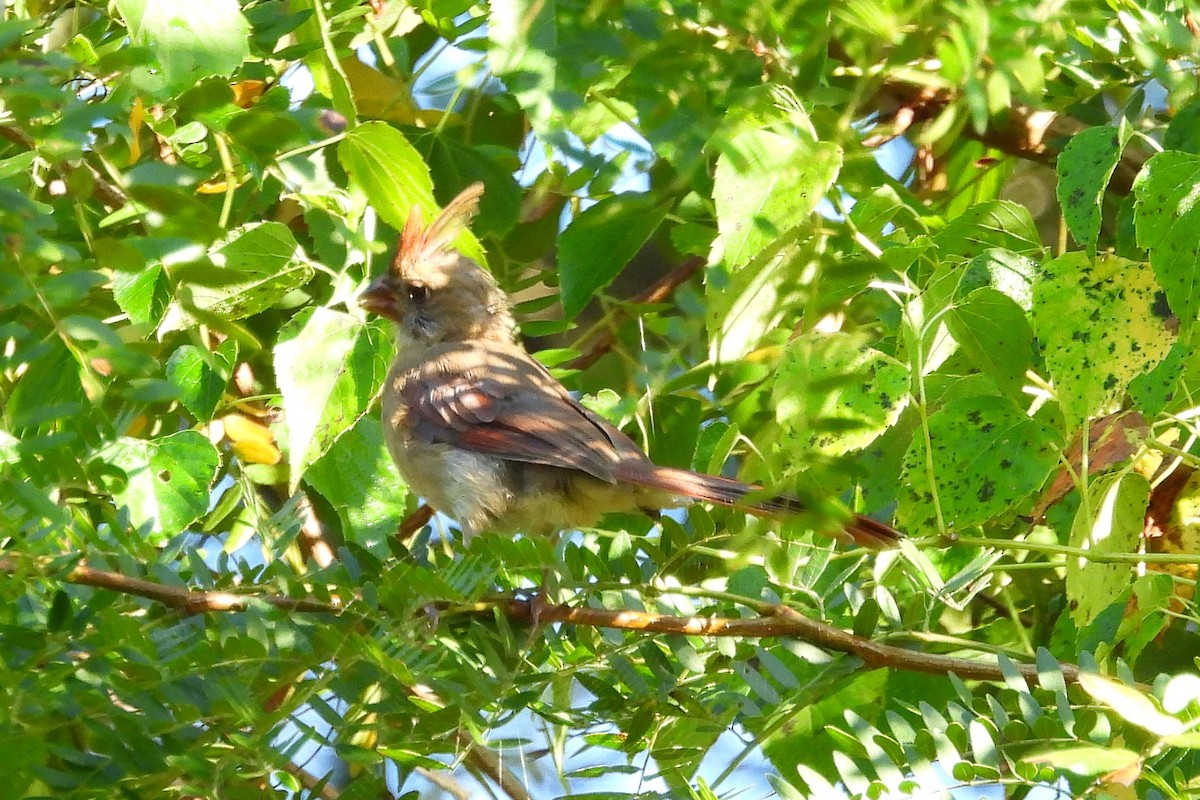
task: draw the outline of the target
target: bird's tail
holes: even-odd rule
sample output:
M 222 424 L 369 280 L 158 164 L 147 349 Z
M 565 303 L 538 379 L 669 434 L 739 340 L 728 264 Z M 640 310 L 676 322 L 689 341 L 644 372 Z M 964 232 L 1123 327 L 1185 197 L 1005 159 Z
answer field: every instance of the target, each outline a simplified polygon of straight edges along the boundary
M 810 508 L 798 498 L 785 495 L 761 498 L 753 496 L 762 491 L 761 487 L 726 478 L 656 465 L 646 470 L 636 470 L 635 475 L 621 475 L 621 481 L 646 488 L 726 506 L 738 508 L 756 515 L 775 515 L 803 512 Z M 902 533 L 886 524 L 862 515 L 855 515 L 842 524 L 842 532 L 846 538 L 862 546 L 874 549 L 894 548 L 903 537 Z

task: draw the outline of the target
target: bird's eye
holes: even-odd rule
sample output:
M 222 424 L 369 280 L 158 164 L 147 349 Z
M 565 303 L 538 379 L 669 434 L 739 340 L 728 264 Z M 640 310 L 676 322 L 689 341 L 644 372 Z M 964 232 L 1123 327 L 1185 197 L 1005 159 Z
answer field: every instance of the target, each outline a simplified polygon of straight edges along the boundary
M 409 284 L 407 288 L 407 295 L 409 300 L 416 303 L 420 303 L 429 297 L 429 288 L 420 284 Z

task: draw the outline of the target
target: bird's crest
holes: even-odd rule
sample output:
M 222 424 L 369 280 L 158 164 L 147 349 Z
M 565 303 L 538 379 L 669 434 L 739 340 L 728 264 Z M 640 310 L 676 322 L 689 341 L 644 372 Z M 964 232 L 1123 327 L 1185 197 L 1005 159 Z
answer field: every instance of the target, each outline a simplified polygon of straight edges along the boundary
M 470 222 L 478 210 L 478 203 L 484 191 L 484 184 L 477 182 L 465 188 L 427 225 L 423 221 L 423 209 L 418 205 L 414 205 L 403 230 L 394 263 L 394 269 L 403 274 L 416 265 L 427 262 L 447 252 L 455 238 Z

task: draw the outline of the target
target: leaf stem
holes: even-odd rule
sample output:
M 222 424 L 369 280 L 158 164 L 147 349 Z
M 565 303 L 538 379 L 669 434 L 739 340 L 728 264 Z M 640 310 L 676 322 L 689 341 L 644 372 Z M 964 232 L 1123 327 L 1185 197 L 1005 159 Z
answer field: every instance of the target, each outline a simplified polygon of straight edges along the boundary
M 1200 554 L 1130 553 L 1100 552 L 1063 545 L 968 536 L 959 536 L 951 539 L 957 544 L 990 548 L 1005 551 L 1020 551 L 1076 557 L 1095 563 L 1168 564 L 1200 565 Z
M 232 156 L 228 143 L 222 133 L 216 132 L 214 136 L 214 140 L 221 164 L 225 182 L 225 190 L 222 209 L 218 223 L 223 230 L 227 230 L 232 208 L 234 195 L 237 185 Z

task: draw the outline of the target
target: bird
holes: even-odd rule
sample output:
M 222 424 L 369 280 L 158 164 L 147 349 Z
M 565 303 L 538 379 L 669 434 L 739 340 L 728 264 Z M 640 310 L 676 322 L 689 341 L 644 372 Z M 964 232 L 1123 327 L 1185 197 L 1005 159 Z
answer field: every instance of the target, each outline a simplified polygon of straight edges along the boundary
M 382 386 L 382 429 L 390 455 L 409 488 L 435 509 L 456 520 L 465 539 L 484 531 L 499 533 L 554 534 L 593 526 L 604 513 L 673 507 L 695 500 L 737 508 L 754 515 L 772 516 L 805 511 L 805 504 L 790 495 L 764 497 L 761 487 L 729 478 L 655 464 L 628 435 L 577 400 L 521 343 L 510 300 L 489 271 L 454 248 L 454 242 L 476 213 L 484 185 L 477 183 L 467 187 L 427 224 L 420 206 L 413 206 L 387 270 L 373 280 L 359 298 L 360 307 L 395 323 L 396 355 Z M 874 549 L 896 546 L 903 534 L 871 517 L 852 515 L 832 535 Z

